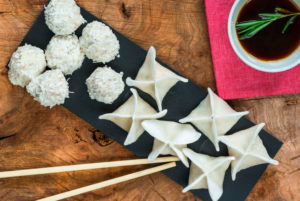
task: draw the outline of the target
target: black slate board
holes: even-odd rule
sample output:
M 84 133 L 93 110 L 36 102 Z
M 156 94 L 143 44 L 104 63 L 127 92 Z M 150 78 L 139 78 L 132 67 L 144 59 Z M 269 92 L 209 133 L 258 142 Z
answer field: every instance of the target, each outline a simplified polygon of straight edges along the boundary
M 125 140 L 127 133 L 111 122 L 104 120 L 98 120 L 99 115 L 113 111 L 131 96 L 128 86 L 120 97 L 111 105 L 107 105 L 91 100 L 87 92 L 85 81 L 97 66 L 103 66 L 103 64 L 96 64 L 86 58 L 81 68 L 73 73 L 69 80 L 70 91 L 75 92 L 70 94 L 70 98 L 66 100 L 64 107 L 65 107 L 122 145 Z M 162 119 L 177 121 L 190 113 L 199 103 L 207 95 L 207 91 L 199 87 L 192 82 L 186 83 L 179 82 L 169 91 L 163 102 L 163 107 L 168 109 L 168 114 Z M 267 164 L 246 169 L 238 173 L 235 183 L 231 180 L 230 169 L 227 170 L 224 182 L 224 192 L 219 201 L 240 201 L 245 200 L 248 195 L 267 167 Z M 120 42 L 120 57 L 107 64 L 115 70 L 119 72 L 124 72 L 124 81 L 128 76 L 134 79 L 146 56 L 146 51 L 118 32 L 114 31 Z M 21 44 L 22 46 L 26 43 L 45 49 L 53 34 L 46 25 L 44 21 L 44 11 L 43 11 L 25 37 Z M 221 152 L 216 152 L 212 143 L 203 134 L 198 142 L 188 145 L 195 151 L 215 156 L 222 155 L 228 155 L 226 145 L 220 144 Z M 145 132 L 137 142 L 126 147 L 138 156 L 143 158 L 147 157 L 152 148 L 153 139 Z M 163 172 L 166 175 L 184 187 L 188 184 L 189 169 L 184 167 L 182 163 L 178 162 L 177 167 Z M 259 135 L 261 138 L 270 156 L 273 158 L 283 144 L 265 131 L 261 131 Z M 252 126 L 255 124 L 243 117 L 228 133 L 229 134 Z M 195 195 L 206 201 L 211 200 L 207 190 L 192 190 Z M 96 20 L 100 20 L 82 8 L 81 10 L 83 17 L 89 22 Z M 148 95 L 139 91 L 139 94 L 156 109 L 154 100 Z M 76 35 L 80 37 L 84 24 L 76 31 Z M 168 68 L 173 71 L 175 71 L 160 61 L 158 61 Z

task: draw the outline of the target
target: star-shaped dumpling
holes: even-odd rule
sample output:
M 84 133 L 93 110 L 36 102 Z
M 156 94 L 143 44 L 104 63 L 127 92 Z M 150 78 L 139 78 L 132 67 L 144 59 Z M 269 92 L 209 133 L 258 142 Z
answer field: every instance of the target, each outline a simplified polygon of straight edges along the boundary
M 269 156 L 267 151 L 264 146 L 262 141 L 258 135 L 264 126 L 263 123 L 238 132 L 234 134 L 219 137 L 219 140 L 228 146 L 229 155 L 233 156 L 237 159 L 232 162 L 232 166 L 231 170 L 232 180 L 236 180 L 236 174 L 240 171 L 256 165 L 267 163 L 272 163 L 270 164 L 278 165 L 278 161 L 274 160 Z
M 112 113 L 105 114 L 100 116 L 99 119 L 103 119 L 110 120 L 123 129 L 128 132 L 127 137 L 123 145 L 128 145 L 133 143 L 143 134 L 144 130 L 141 124 L 143 120 L 157 119 L 162 117 L 166 115 L 167 111 L 168 110 L 164 110 L 158 113 L 147 103 L 141 98 L 139 96 L 135 89 L 130 89 L 133 95 L 128 100 Z
M 187 192 L 187 191 L 195 189 L 207 189 L 213 201 L 217 201 L 223 193 L 223 184 L 225 173 L 230 164 L 235 158 L 233 157 L 219 156 L 221 157 L 214 157 L 203 154 L 197 153 L 187 148 L 183 149 L 183 153 L 191 160 L 192 164 L 190 169 L 189 182 L 188 186 L 183 189 L 183 192 Z
M 157 158 L 161 154 L 165 155 L 169 154 L 177 156 L 183 163 L 187 167 L 189 166 L 188 161 L 184 154 L 183 155 L 182 149 L 186 147 L 187 145 L 196 141 L 200 138 L 201 134 L 194 129 L 191 125 L 186 124 L 182 124 L 175 122 L 170 121 L 154 120 L 147 120 L 142 122 L 143 127 L 151 136 L 155 138 L 152 151 L 147 158 L 151 161 Z
M 146 58 L 135 79 L 127 78 L 125 83 L 129 86 L 134 86 L 147 93 L 153 97 L 156 101 L 159 111 L 162 111 L 162 102 L 165 96 L 170 89 L 179 81 L 188 82 L 188 80 L 178 75 L 166 68 L 159 64 L 156 60 L 156 53 L 155 48 L 151 46 L 148 51 Z
M 244 115 L 248 114 L 248 112 L 237 112 L 230 107 L 227 103 L 215 94 L 214 94 L 210 88 L 208 88 L 208 95 L 188 116 L 184 118 L 179 121 L 181 123 L 185 123 L 190 122 L 194 125 L 210 139 L 213 143 L 217 151 L 219 151 L 219 143 L 218 136 L 222 136 L 226 134 L 238 121 Z
M 157 139 L 154 139 L 152 151 L 148 158 L 149 161 L 152 161 L 160 155 L 169 155 L 178 156 L 183 163 L 186 167 L 189 167 L 188 161 L 185 155 L 181 153 L 183 148 L 187 148 L 187 144 L 181 145 L 173 145 L 173 148 L 172 148 L 165 143 Z

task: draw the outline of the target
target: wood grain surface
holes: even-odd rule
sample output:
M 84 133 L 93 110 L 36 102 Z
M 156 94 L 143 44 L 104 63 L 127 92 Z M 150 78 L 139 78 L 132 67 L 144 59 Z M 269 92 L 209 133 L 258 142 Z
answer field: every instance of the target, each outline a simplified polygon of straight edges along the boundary
M 95 129 L 84 121 L 61 106 L 50 109 L 41 106 L 30 97 L 22 88 L 11 85 L 7 77 L 7 70 L 5 66 L 14 51 L 39 14 L 47 0 L 0 0 L 0 159 L 0 171 L 94 162 L 128 159 L 136 158 L 133 154 Z M 208 87 L 215 88 L 203 0 L 78 0 L 78 4 L 102 19 L 123 34 L 147 50 L 150 45 L 155 45 L 159 58 L 202 87 Z M 266 130 L 285 143 L 275 158 L 280 162 L 280 166 L 270 166 L 257 184 L 247 200 L 252 201 L 300 201 L 300 95 L 290 95 L 228 101 L 237 110 L 250 110 L 249 119 L 257 123 L 266 122 Z M 31 177 L 0 179 L 0 201 L 28 201 L 48 196 L 140 170 L 146 166 L 120 168 L 75 172 Z M 182 187 L 160 173 L 109 187 L 69 199 L 81 201 L 103 200 L 108 201 L 143 201 L 173 201 L 182 200 L 187 201 L 200 200 L 190 193 L 181 194 Z

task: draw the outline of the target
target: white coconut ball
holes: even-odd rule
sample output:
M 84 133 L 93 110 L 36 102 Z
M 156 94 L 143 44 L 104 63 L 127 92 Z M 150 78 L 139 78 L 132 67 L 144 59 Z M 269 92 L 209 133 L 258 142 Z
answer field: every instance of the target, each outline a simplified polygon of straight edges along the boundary
M 71 74 L 76 70 L 80 68 L 84 59 L 84 54 L 81 50 L 79 43 L 79 41 L 76 35 L 68 35 L 66 36 L 54 36 L 49 43 L 47 47 L 45 52 L 47 63 L 49 68 L 54 69 L 59 69 L 65 74 Z
M 27 87 L 27 91 L 33 96 L 35 100 L 41 103 L 41 105 L 52 108 L 53 106 L 63 104 L 65 100 L 65 99 L 69 97 L 69 88 L 68 83 L 65 78 L 61 70 L 55 69 L 57 70 L 50 70 L 46 71 L 42 74 L 32 80 Z
M 57 35 L 67 35 L 71 34 L 77 30 L 79 26 L 86 22 L 85 20 L 80 13 L 80 8 L 76 3 L 74 0 L 51 0 L 49 4 L 45 7 L 45 15 L 46 23 L 50 30 L 53 32 Z
M 123 73 L 118 73 L 113 70 L 109 67 L 105 66 L 106 67 L 98 67 L 90 76 L 86 81 L 87 86 L 89 94 L 91 99 L 95 99 L 100 102 L 107 103 L 105 104 L 110 104 L 114 102 L 124 90 L 125 85 L 122 79 Z
M 8 76 L 12 84 L 24 87 L 35 77 L 42 73 L 45 69 L 46 68 L 46 64 L 45 55 L 43 50 L 37 47 L 35 47 L 31 45 L 26 44 L 26 45 L 20 47 L 14 52 L 10 61 L 8 65 L 9 69 Z
M 119 53 L 120 45 L 118 39 L 109 27 L 102 23 L 97 21 L 94 21 L 90 23 L 83 29 L 82 35 L 80 38 L 80 44 L 85 54 L 88 58 L 93 60 L 93 62 L 98 63 L 98 62 L 105 63 L 109 62 L 115 59 L 115 58 Z

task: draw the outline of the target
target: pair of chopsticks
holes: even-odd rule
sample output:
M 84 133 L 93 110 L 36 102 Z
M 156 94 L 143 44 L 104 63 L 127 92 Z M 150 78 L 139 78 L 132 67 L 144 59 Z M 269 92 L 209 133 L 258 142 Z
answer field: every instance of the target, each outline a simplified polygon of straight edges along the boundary
M 139 159 L 119 161 L 107 162 L 94 163 L 77 165 L 61 166 L 55 167 L 41 168 L 21 170 L 0 172 L 0 178 L 8 178 L 13 177 L 28 176 L 46 174 L 64 172 L 95 169 L 108 168 L 114 167 L 129 166 L 146 164 L 165 163 L 165 164 L 140 171 L 104 181 L 84 187 L 62 193 L 52 196 L 45 198 L 37 200 L 40 201 L 55 201 L 67 198 L 81 194 L 98 189 L 130 180 L 165 170 L 176 166 L 176 161 L 180 160 L 176 157 L 161 157 L 149 162 L 147 159 Z

